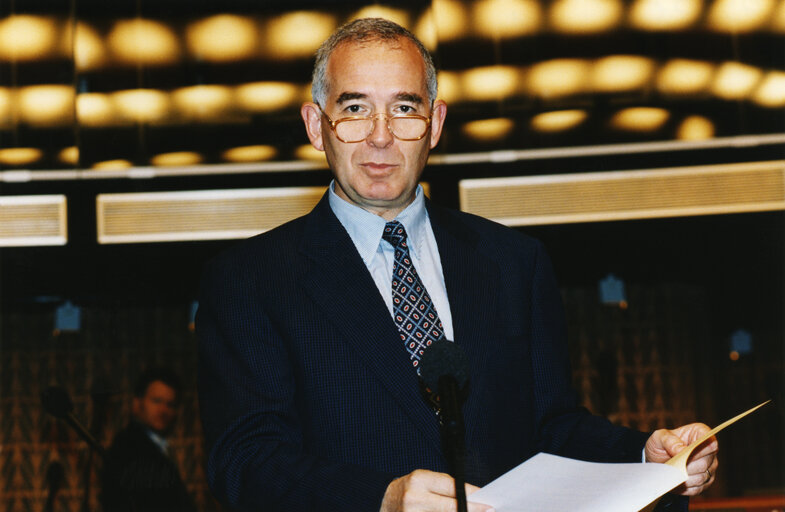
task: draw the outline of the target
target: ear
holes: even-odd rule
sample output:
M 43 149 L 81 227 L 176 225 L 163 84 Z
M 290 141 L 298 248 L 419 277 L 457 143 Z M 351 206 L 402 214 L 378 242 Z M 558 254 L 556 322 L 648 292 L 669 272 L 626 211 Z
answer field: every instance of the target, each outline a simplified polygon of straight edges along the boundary
M 445 102 L 441 100 L 436 100 L 433 107 L 430 135 L 430 148 L 433 149 L 439 142 L 447 111 L 447 106 Z
M 322 132 L 322 117 L 321 110 L 317 104 L 310 102 L 306 102 L 301 107 L 300 113 L 305 125 L 306 131 L 309 139 L 314 148 L 320 151 L 324 151 L 324 146 Z

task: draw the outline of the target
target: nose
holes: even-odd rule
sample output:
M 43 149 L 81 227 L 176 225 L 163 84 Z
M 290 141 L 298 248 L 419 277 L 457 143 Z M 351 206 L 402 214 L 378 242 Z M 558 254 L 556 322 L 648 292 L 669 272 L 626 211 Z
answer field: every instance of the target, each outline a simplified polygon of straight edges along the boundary
M 383 148 L 392 144 L 394 140 L 394 136 L 388 126 L 388 116 L 384 113 L 380 113 L 373 116 L 372 117 L 374 123 L 372 131 L 366 140 L 370 144 L 378 148 Z

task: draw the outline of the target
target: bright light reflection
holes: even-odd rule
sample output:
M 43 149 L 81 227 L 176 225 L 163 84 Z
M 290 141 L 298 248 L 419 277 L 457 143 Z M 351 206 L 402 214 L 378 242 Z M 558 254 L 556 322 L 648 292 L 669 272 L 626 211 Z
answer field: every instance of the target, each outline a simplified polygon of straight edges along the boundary
M 250 145 L 231 148 L 223 152 L 221 156 L 225 161 L 242 163 L 245 162 L 253 162 L 269 160 L 275 157 L 277 151 L 275 147 L 268 145 Z
M 584 110 L 562 110 L 560 111 L 546 112 L 534 116 L 531 121 L 531 125 L 534 130 L 542 132 L 559 132 L 568 130 L 573 128 L 584 122 L 588 115 Z
M 383 18 L 394 22 L 406 28 L 410 28 L 410 17 L 407 11 L 400 9 L 393 8 L 380 5 L 371 5 L 361 9 L 350 17 L 351 19 L 370 18 Z
M 310 57 L 324 40 L 328 38 L 336 26 L 336 21 L 332 15 L 306 11 L 297 11 L 282 15 L 271 20 L 268 25 L 266 51 L 272 56 L 278 58 L 287 58 Z
M 38 85 L 19 88 L 18 93 L 18 105 L 22 120 L 32 124 L 43 125 L 52 125 L 65 124 L 73 122 L 74 112 L 74 89 L 67 85 Z
M 695 94 L 705 91 L 709 87 L 714 69 L 713 65 L 707 62 L 683 59 L 673 59 L 665 63 L 665 64 L 660 70 L 657 77 L 656 82 L 658 90 L 665 94 Z
M 650 80 L 654 65 L 651 59 L 638 56 L 625 56 L 612 56 L 599 59 L 594 64 L 592 81 L 594 90 L 601 92 L 628 91 L 643 88 Z
M 105 62 L 106 54 L 101 38 L 96 30 L 92 27 L 82 22 L 77 22 L 73 44 L 73 52 L 74 64 L 78 70 L 86 70 L 98 68 Z
M 83 93 L 76 96 L 76 106 L 77 118 L 79 123 L 87 126 L 106 126 L 112 124 L 115 120 L 114 110 L 112 101 L 107 94 L 99 93 Z
M 478 34 L 491 38 L 501 38 L 516 37 L 537 32 L 541 25 L 543 16 L 539 2 L 532 0 L 479 0 L 474 4 L 472 18 L 475 22 L 475 29 Z
M 708 119 L 702 116 L 694 115 L 684 119 L 677 129 L 676 138 L 680 140 L 703 140 L 710 139 L 714 136 L 715 130 L 714 124 Z
M 647 107 L 632 107 L 617 112 L 611 119 L 611 126 L 617 129 L 636 132 L 650 132 L 661 128 L 668 119 L 671 114 L 666 110 L 661 108 Z
M 631 8 L 629 15 L 631 23 L 635 28 L 654 31 L 665 30 L 679 30 L 687 28 L 697 21 L 701 13 L 702 6 L 700 0 L 637 0 Z
M 709 12 L 707 23 L 709 27 L 717 31 L 736 32 L 749 32 L 758 28 L 768 20 L 774 6 L 774 0 L 716 0 Z
M 112 94 L 113 100 L 120 114 L 129 119 L 140 122 L 145 122 L 161 120 L 167 115 L 169 108 L 169 99 L 167 94 L 159 90 L 145 89 L 129 90 L 119 91 Z
M 726 100 L 737 100 L 746 98 L 761 78 L 762 74 L 761 70 L 752 66 L 736 62 L 726 62 L 719 67 L 716 74 L 711 89 L 714 94 L 719 97 Z
M 461 98 L 460 81 L 459 75 L 455 72 L 445 71 L 440 71 L 438 74 L 438 97 L 448 103 L 456 102 Z
M 122 20 L 117 22 L 107 39 L 110 47 L 118 60 L 128 63 L 142 63 L 154 65 L 161 65 L 175 63 L 179 56 L 179 45 L 177 37 L 167 25 L 156 21 L 138 18 L 131 20 Z
M 10 124 L 11 120 L 12 90 L 8 88 L 4 87 L 0 87 L 0 126 Z
M 290 105 L 297 100 L 299 90 L 297 86 L 291 83 L 279 82 L 255 82 L 236 87 L 236 94 L 239 105 L 243 108 L 249 111 L 268 111 L 283 108 Z
M 92 165 L 91 168 L 97 170 L 121 170 L 130 168 L 134 165 L 129 160 L 121 159 L 112 159 L 114 160 L 109 160 L 97 162 Z
M 0 20 L 0 58 L 12 60 L 34 60 L 44 58 L 54 51 L 56 40 L 56 26 L 53 18 L 28 15 L 13 15 Z
M 491 141 L 501 139 L 511 133 L 515 125 L 511 119 L 505 118 L 496 118 L 492 119 L 488 119 L 472 121 L 464 124 L 462 128 L 463 133 L 470 138 L 481 141 Z
M 0 163 L 9 166 L 17 166 L 30 164 L 40 160 L 43 154 L 41 150 L 37 148 L 27 147 L 20 147 L 16 148 L 8 148 L 0 149 Z
M 457 0 L 433 0 L 431 10 L 435 15 L 435 23 L 437 36 L 439 41 L 449 41 L 454 40 L 465 35 L 469 22 L 467 13 L 464 4 Z
M 550 16 L 552 26 L 559 31 L 569 33 L 591 33 L 609 30 L 619 23 L 623 14 L 623 8 L 619 0 L 557 0 L 551 7 Z
M 173 152 L 156 155 L 150 159 L 150 163 L 155 166 L 171 167 L 174 166 L 184 166 L 195 165 L 201 163 L 203 159 L 202 155 L 196 152 L 184 151 L 179 152 Z
M 528 74 L 528 87 L 532 94 L 544 98 L 556 98 L 585 92 L 587 88 L 590 69 L 589 63 L 583 60 L 575 59 L 555 59 L 537 64 L 531 67 Z
M 752 96 L 754 102 L 762 106 L 772 108 L 778 108 L 785 107 L 785 72 L 779 71 L 772 71 L 766 75 L 758 88 Z
M 463 72 L 462 77 L 462 88 L 466 97 L 472 100 L 483 101 L 501 99 L 511 96 L 516 91 L 519 81 L 519 70 L 510 66 L 489 66 L 485 67 L 479 67 Z
M 247 17 L 225 14 L 210 17 L 193 23 L 186 29 L 186 40 L 189 51 L 195 58 L 216 62 L 233 61 L 252 57 L 258 45 L 257 36 L 257 29 L 255 21 Z
M 58 160 L 63 163 L 76 166 L 79 162 L 79 151 L 78 147 L 74 146 L 70 146 L 62 149 L 58 154 Z
M 310 144 L 306 144 L 298 147 L 295 151 L 295 157 L 300 160 L 314 161 L 318 162 L 322 162 L 326 163 L 326 158 L 325 153 L 316 149 Z
M 785 0 L 781 0 L 779 5 L 777 9 L 772 18 L 772 29 L 781 33 L 785 33 Z
M 214 117 L 220 115 L 230 107 L 232 99 L 232 93 L 229 87 L 217 85 L 199 85 L 195 86 L 180 88 L 172 92 L 172 100 L 175 105 L 183 116 L 190 118 L 205 118 Z

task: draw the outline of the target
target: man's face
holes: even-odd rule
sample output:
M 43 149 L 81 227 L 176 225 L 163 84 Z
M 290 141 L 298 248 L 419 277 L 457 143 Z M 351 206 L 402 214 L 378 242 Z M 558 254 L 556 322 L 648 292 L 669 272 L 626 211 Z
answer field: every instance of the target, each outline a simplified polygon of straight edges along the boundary
M 336 180 L 336 193 L 344 199 L 390 220 L 413 200 L 419 178 L 426 163 L 429 151 L 438 143 L 447 107 L 441 100 L 434 103 L 431 130 L 419 141 L 401 141 L 392 135 L 383 116 L 376 119 L 373 132 L 366 140 L 356 143 L 346 143 L 339 140 L 315 104 L 307 102 L 301 110 L 311 142 L 318 150 L 324 150 Z M 390 115 L 408 114 L 431 115 L 430 101 L 427 91 L 425 64 L 415 45 L 406 39 L 390 42 L 374 42 L 366 44 L 344 43 L 334 50 L 327 64 L 328 90 L 323 112 L 334 121 L 348 116 L 385 114 Z
M 144 396 L 140 397 L 134 397 L 132 407 L 132 411 L 136 420 L 159 434 L 164 434 L 168 432 L 177 414 L 177 398 L 176 391 L 162 381 L 153 381 L 148 387 Z

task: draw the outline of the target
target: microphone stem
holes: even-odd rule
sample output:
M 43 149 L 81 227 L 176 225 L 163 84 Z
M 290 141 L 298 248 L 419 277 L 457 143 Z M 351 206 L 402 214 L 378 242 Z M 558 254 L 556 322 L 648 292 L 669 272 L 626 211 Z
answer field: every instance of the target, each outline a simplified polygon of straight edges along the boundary
M 439 385 L 441 404 L 442 433 L 444 448 L 447 456 L 449 468 L 455 483 L 455 493 L 459 512 L 467 512 L 467 500 L 465 490 L 465 440 L 463 418 L 461 410 L 457 383 L 454 377 L 447 375 L 439 378 Z

